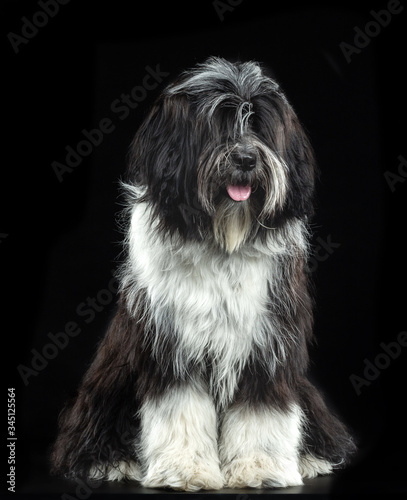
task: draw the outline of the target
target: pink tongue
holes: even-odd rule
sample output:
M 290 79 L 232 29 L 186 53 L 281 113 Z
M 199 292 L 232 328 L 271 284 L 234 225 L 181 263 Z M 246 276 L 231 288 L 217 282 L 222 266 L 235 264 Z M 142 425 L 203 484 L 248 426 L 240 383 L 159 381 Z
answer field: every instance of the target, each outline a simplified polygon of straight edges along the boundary
M 251 193 L 251 186 L 249 185 L 245 186 L 233 185 L 228 185 L 227 187 L 227 191 L 230 197 L 235 201 L 242 201 L 246 200 L 250 197 Z

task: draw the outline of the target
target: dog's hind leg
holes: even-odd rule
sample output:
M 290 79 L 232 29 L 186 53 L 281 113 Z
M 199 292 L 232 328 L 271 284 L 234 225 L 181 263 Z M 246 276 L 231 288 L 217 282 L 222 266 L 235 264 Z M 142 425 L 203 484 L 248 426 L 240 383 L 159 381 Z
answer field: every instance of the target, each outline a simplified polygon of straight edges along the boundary
M 119 480 L 124 478 L 138 480 L 139 476 L 137 465 L 136 446 L 136 439 L 138 423 L 136 419 L 137 408 L 136 385 L 137 378 L 135 357 L 137 353 L 137 322 L 128 315 L 123 307 L 119 305 L 119 309 L 98 349 L 95 359 L 83 379 L 76 398 L 68 404 L 62 413 L 59 422 L 60 431 L 52 452 L 52 473 L 74 477 L 90 477 L 96 479 Z
M 340 468 L 347 464 L 352 454 L 357 450 L 354 442 L 343 423 L 335 417 L 327 407 L 319 392 L 305 377 L 299 384 L 298 389 L 300 399 L 300 403 L 305 417 L 305 432 L 301 451 L 300 470 L 303 477 L 314 477 L 320 474 L 329 474 L 335 468 Z

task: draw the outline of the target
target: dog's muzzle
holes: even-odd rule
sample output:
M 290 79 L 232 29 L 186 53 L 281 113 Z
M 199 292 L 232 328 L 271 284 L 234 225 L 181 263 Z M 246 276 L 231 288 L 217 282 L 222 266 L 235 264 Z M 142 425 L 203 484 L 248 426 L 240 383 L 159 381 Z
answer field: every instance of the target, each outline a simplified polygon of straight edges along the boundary
M 242 174 L 251 172 L 256 166 L 256 162 L 257 158 L 255 153 L 246 148 L 241 148 L 231 153 L 231 161 L 235 168 Z M 227 185 L 227 191 L 230 198 L 235 201 L 239 202 L 247 200 L 251 194 L 251 185 L 243 181 L 238 183 L 231 183 Z M 241 176 L 245 178 L 245 175 Z
M 256 165 L 256 154 L 245 149 L 232 153 L 232 161 L 237 168 L 242 171 L 246 172 L 250 171 L 254 169 Z

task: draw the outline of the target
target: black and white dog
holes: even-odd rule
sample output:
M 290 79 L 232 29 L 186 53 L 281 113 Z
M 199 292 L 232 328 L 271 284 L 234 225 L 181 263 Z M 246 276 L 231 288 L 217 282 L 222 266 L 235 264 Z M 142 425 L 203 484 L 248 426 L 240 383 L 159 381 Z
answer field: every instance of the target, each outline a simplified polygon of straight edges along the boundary
M 126 260 L 120 271 L 120 298 L 117 312 L 80 387 L 78 396 L 61 414 L 59 435 L 52 454 L 53 472 L 109 480 L 135 479 L 147 487 L 168 487 L 185 490 L 254 487 L 282 487 L 302 484 L 302 478 L 328 473 L 347 462 L 356 447 L 342 423 L 329 412 L 316 388 L 307 380 L 307 343 L 312 339 L 313 313 L 307 282 L 308 222 L 313 212 L 314 162 L 312 149 L 298 119 L 278 85 L 255 62 L 231 63 L 221 58 L 211 58 L 181 76 L 164 90 L 135 136 L 126 185 L 128 224 L 126 231 Z

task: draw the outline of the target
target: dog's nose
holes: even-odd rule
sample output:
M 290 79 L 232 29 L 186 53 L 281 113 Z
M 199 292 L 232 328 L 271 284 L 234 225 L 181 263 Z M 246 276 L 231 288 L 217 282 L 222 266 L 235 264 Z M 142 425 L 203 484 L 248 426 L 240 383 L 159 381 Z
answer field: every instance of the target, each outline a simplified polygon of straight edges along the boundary
M 256 156 L 255 154 L 250 152 L 242 151 L 243 152 L 238 152 L 233 155 L 233 158 L 237 168 L 243 171 L 249 171 L 254 169 L 256 165 Z

